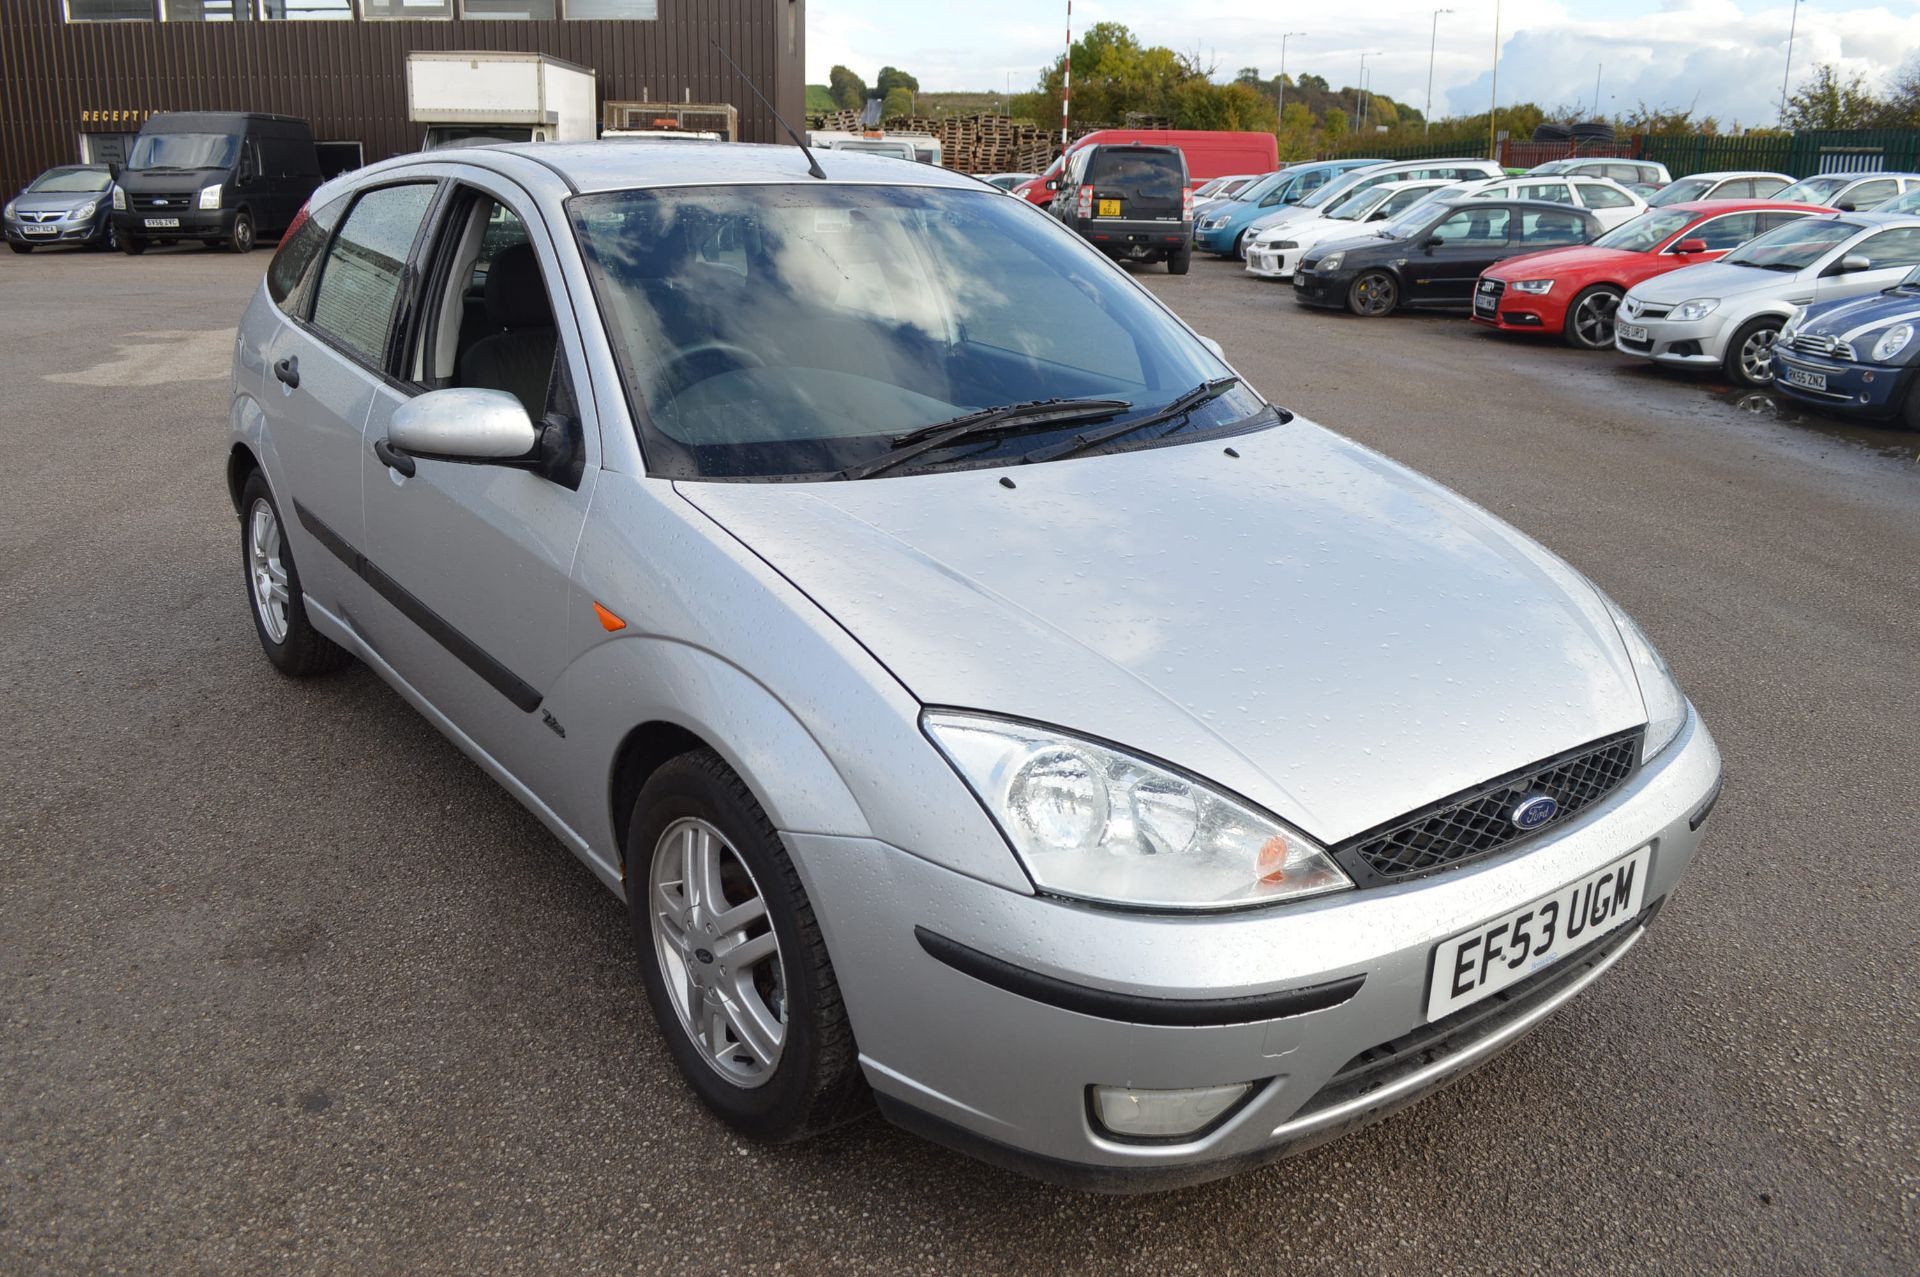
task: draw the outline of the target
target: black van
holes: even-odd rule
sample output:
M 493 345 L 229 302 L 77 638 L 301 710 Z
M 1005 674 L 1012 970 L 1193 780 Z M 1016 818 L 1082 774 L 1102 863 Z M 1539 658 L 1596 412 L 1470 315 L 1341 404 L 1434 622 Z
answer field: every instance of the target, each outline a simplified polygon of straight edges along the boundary
M 261 235 L 277 236 L 288 227 L 322 177 L 309 123 L 302 119 L 258 113 L 193 112 L 156 114 L 146 121 L 116 177 L 113 218 L 120 248 L 130 254 L 142 253 L 150 243 L 195 239 L 241 253 L 249 251 Z
M 1187 165 L 1183 151 L 1173 146 L 1128 143 L 1093 145 L 1074 153 L 1060 179 L 1053 184 L 1056 192 L 1049 211 L 1109 256 L 1120 260 L 1141 262 L 1166 261 L 1172 274 L 1185 275 L 1190 265 L 1193 224 Z

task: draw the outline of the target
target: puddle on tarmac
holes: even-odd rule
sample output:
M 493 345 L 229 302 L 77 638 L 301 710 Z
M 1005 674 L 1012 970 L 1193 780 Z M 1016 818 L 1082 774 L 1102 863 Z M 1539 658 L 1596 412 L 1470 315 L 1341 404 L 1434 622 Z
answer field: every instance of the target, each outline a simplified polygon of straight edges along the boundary
M 1874 422 L 1853 421 L 1820 413 L 1783 400 L 1766 391 L 1744 391 L 1723 385 L 1706 389 L 1710 398 L 1733 409 L 1806 431 L 1809 435 L 1837 440 L 1895 460 L 1920 463 L 1920 432 Z

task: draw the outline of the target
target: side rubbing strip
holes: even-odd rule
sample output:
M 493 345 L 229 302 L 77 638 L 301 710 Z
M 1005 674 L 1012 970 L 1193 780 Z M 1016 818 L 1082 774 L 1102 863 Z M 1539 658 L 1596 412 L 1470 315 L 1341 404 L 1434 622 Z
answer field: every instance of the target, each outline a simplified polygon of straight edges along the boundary
M 1051 1006 L 1107 1020 L 1158 1026 L 1183 1027 L 1217 1026 L 1259 1022 L 1328 1009 L 1349 1001 L 1365 982 L 1361 974 L 1318 985 L 1251 996 L 1202 999 L 1173 999 L 1126 994 L 1079 985 L 1025 969 L 974 949 L 918 925 L 914 933 L 922 949 L 937 960 L 989 985 Z
M 542 695 L 536 688 L 523 681 L 369 560 L 297 500 L 293 504 L 301 525 L 385 600 L 522 711 L 530 713 L 540 706 Z

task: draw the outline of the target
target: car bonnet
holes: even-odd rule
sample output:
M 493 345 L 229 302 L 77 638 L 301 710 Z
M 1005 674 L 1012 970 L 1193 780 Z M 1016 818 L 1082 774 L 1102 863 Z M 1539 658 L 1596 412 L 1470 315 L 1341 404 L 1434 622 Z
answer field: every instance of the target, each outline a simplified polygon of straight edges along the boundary
M 1233 440 L 1234 457 L 1218 440 L 1039 464 L 825 483 L 677 483 L 678 490 L 833 617 L 920 701 L 1049 723 L 1162 758 L 1241 794 L 1321 839 L 1337 841 L 1449 794 L 1645 721 L 1637 683 L 1610 615 L 1582 577 L 1494 517 L 1381 456 L 1300 420 Z
M 1631 294 L 1638 300 L 1663 304 L 1676 304 L 1682 301 L 1704 297 L 1722 298 L 1754 292 L 1790 289 L 1798 283 L 1801 274 L 1766 270 L 1762 268 L 1719 262 L 1684 267 L 1658 275 L 1632 287 Z

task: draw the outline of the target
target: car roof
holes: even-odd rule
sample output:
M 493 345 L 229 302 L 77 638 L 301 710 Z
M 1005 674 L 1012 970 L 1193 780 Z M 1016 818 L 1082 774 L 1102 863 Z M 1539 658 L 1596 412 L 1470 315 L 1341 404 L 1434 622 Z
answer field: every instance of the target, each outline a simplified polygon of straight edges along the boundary
M 1527 211 L 1537 210 L 1566 212 L 1591 217 L 1590 210 L 1557 201 L 1510 198 L 1488 198 L 1468 196 L 1433 202 L 1434 206 L 1450 209 L 1461 209 L 1468 210 L 1495 207 L 1509 207 Z
M 1813 174 L 1808 178 L 1796 179 L 1796 183 L 1821 178 L 1845 178 L 1848 184 L 1862 180 L 1920 176 L 1910 172 L 1889 170 L 1875 170 L 1873 171 L 1829 173 Z
M 1884 213 L 1876 211 L 1835 212 L 1828 214 L 1833 218 L 1842 219 L 1876 228 L 1920 226 L 1920 214 L 1908 213 Z
M 1803 211 L 1815 214 L 1825 214 L 1835 212 L 1831 207 L 1803 202 L 1756 199 L 1711 201 L 1707 200 L 1680 201 L 1649 211 L 1658 212 L 1682 212 L 1694 214 L 1752 211 Z
M 1690 173 L 1674 180 L 1677 182 L 1697 179 L 1718 180 L 1758 177 L 1782 177 L 1792 181 L 1789 175 L 1769 170 L 1727 170 L 1723 171 L 1706 171 Z
M 792 145 L 681 141 L 656 143 L 630 140 L 614 143 L 520 143 L 461 148 L 457 162 L 485 162 L 490 155 L 523 157 L 561 176 L 580 193 L 667 187 L 814 182 L 801 149 Z M 862 152 L 819 149 L 813 153 L 831 182 L 978 189 L 983 184 L 970 176 L 929 164 Z M 414 162 L 452 158 L 428 152 L 406 157 Z

